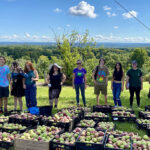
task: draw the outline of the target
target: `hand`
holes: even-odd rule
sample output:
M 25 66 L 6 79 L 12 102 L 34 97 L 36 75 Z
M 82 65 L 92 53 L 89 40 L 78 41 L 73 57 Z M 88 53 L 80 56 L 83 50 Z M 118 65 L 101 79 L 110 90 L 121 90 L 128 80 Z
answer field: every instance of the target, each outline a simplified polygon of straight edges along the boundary
M 94 84 L 96 84 L 96 80 L 94 80 Z
M 85 83 L 85 89 L 87 89 L 87 85 Z
M 123 88 L 122 86 L 121 91 L 124 91 L 124 87 Z
M 75 87 L 73 84 L 72 86 L 73 90 Z
M 60 84 L 62 87 L 63 83 L 63 82 L 61 82 Z
M 35 78 L 32 77 L 31 79 L 34 81 L 35 81 Z
M 26 85 L 24 84 L 23 83 L 23 88 L 26 89 Z
M 12 92 L 13 88 L 13 87 L 11 86 L 10 88 Z
M 111 86 L 111 90 L 113 90 L 113 86 Z

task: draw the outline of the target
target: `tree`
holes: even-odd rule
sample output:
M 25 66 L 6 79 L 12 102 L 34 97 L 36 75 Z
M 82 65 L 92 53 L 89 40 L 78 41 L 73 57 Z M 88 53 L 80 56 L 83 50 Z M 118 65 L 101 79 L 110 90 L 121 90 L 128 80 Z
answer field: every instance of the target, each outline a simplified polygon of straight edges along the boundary
M 141 68 L 142 68 L 143 64 L 144 64 L 148 57 L 147 51 L 143 48 L 138 48 L 134 49 L 134 50 L 131 55 L 130 58 L 131 62 L 132 60 L 136 60 L 138 64 L 138 67 Z

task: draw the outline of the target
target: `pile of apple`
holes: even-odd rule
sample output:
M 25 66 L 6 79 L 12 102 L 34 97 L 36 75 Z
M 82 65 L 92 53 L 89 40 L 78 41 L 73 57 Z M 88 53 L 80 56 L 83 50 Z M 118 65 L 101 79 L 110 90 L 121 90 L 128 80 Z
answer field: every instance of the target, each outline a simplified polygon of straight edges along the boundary
M 130 136 L 126 135 L 126 136 L 119 137 L 115 137 L 112 135 L 111 134 L 108 138 L 107 142 L 105 146 L 107 148 L 122 149 L 126 149 L 127 150 L 131 149 L 131 145 Z
M 110 108 L 112 106 L 106 105 L 97 105 L 94 107 L 99 108 Z
M 136 115 L 131 113 L 132 112 L 120 111 L 114 111 L 113 113 L 112 111 L 112 116 L 121 117 L 136 117 Z
M 9 117 L 7 116 L 2 115 L 1 117 L 0 115 L 0 121 L 1 123 L 5 122 L 9 120 Z
M 108 131 L 107 134 L 121 137 L 124 136 L 128 136 L 132 137 L 138 135 L 132 132 L 126 132 L 118 130 L 113 130 L 115 131 Z
M 36 115 L 33 115 L 29 113 L 22 113 L 20 114 L 14 114 L 9 117 L 12 118 L 19 119 L 28 120 L 34 120 L 38 118 Z
M 91 108 L 87 107 L 78 107 L 78 109 L 83 111 L 86 112 L 91 112 Z
M 5 129 L 12 129 L 15 130 L 13 129 L 18 130 L 23 130 L 27 128 L 27 127 L 20 124 L 8 123 L 4 123 L 6 124 L 0 124 L 0 128 Z
M 102 118 L 106 118 L 109 117 L 105 114 L 101 112 L 89 112 L 85 114 L 85 117 L 95 117 Z
M 12 134 L 4 132 L 0 132 L 0 141 L 9 142 L 11 142 L 16 138 L 17 134 Z
M 78 142 L 89 143 L 103 144 L 103 140 L 104 140 L 105 133 L 101 131 L 97 131 L 93 128 L 88 128 L 84 130 L 83 130 L 81 134 L 80 135 L 79 140 L 78 138 Z
M 137 121 L 136 119 L 137 123 L 142 124 L 150 124 L 150 120 L 146 119 L 137 119 Z
M 70 108 L 65 108 L 60 111 L 63 112 L 68 111 L 72 114 L 77 114 L 81 113 L 81 109 L 80 111 L 77 107 L 72 107 Z
M 112 107 L 112 110 L 115 111 L 132 111 L 132 109 L 131 108 L 123 107 Z
M 150 150 L 150 138 L 146 135 L 142 136 L 144 137 L 136 136 L 132 137 L 133 145 L 132 143 L 133 150 Z
M 79 123 L 78 125 L 77 123 L 77 127 L 95 127 L 93 126 L 97 123 L 96 122 L 92 120 L 88 120 L 84 119 L 83 121 L 82 119 Z
M 66 132 L 60 135 L 56 135 L 53 141 L 55 142 L 64 144 L 69 145 L 74 145 L 79 135 L 82 130 L 81 128 L 76 128 L 72 133 Z
M 38 126 L 37 129 L 33 129 L 26 132 L 22 134 L 19 138 L 20 139 L 28 140 L 39 141 L 43 141 L 48 142 L 52 140 L 55 136 L 57 134 L 61 131 L 61 128 L 55 127 L 53 126 L 49 127 L 42 125 L 44 126 Z
M 115 126 L 116 125 L 112 122 L 99 122 L 96 128 L 98 130 L 102 130 L 113 131 Z

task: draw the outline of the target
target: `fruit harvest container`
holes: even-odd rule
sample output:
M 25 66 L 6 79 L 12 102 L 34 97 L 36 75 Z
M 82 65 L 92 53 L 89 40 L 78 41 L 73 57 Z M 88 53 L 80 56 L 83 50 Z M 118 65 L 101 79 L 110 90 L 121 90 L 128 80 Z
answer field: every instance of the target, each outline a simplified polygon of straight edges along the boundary
M 17 150 L 50 150 L 50 142 L 49 142 L 39 141 L 41 142 L 37 141 L 28 140 L 18 139 L 16 138 L 14 141 L 14 149 Z
M 107 142 L 109 137 L 109 136 L 110 135 L 106 136 L 106 138 L 104 146 L 104 150 L 127 150 L 129 149 L 122 149 L 110 148 L 106 147 Z M 132 145 L 131 136 L 130 138 L 130 149 L 129 150 L 132 150 Z
M 150 105 L 146 105 L 148 106 L 145 106 L 145 111 L 150 111 Z
M 139 124 L 141 123 L 136 122 L 137 126 L 138 129 L 142 129 L 146 130 L 147 129 L 147 125 L 149 125 L 145 123 Z
M 136 121 L 136 117 L 127 117 L 123 116 L 125 117 L 119 116 L 112 116 L 112 120 L 115 121 L 134 121 L 135 122 Z
M 0 141 L 0 150 L 1 148 L 4 149 L 9 150 L 13 148 L 14 144 L 14 142 L 12 142 Z
M 116 109 L 116 107 L 112 107 L 111 110 L 112 112 L 117 111 L 122 111 L 134 113 L 134 110 L 130 109 L 130 108 L 126 110 L 124 110 L 120 108 L 121 109 Z
M 147 125 L 147 130 L 146 128 L 147 134 L 149 137 L 150 135 L 150 125 Z
M 40 106 L 38 107 L 39 109 L 39 115 L 46 116 L 51 116 L 52 114 L 52 106 Z
M 96 120 L 94 124 L 92 125 L 94 126 L 82 126 L 79 124 L 78 124 L 74 127 L 85 128 L 89 128 L 87 127 L 94 128 L 95 128 L 97 124 Z M 94 121 L 94 120 L 93 119 L 93 121 Z
M 100 112 L 107 113 L 111 113 L 111 107 L 113 106 L 108 105 L 110 106 L 104 105 L 95 105 L 97 106 L 93 106 L 93 112 Z
M 116 125 L 115 123 L 112 130 L 106 129 L 107 130 L 103 129 L 102 130 L 99 126 L 98 128 L 98 123 L 100 122 L 98 122 L 95 129 L 98 131 L 104 131 L 102 132 L 110 131 L 114 131 L 116 129 Z
M 139 118 L 145 119 L 145 115 L 142 110 L 141 112 L 140 110 L 139 114 Z
M 95 121 L 109 121 L 109 116 L 107 114 L 107 117 L 94 117 L 86 116 L 86 114 L 84 118 L 88 120 L 92 120 L 91 119 Z
M 9 116 L 15 114 L 20 114 L 21 112 L 21 110 L 10 110 L 12 111 L 7 111 L 9 112 L 5 113 L 5 116 Z
M 105 141 L 106 133 L 105 133 L 102 144 L 90 143 L 86 143 L 78 141 L 78 139 L 81 137 L 79 136 L 76 142 L 76 150 L 104 150 L 104 145 Z

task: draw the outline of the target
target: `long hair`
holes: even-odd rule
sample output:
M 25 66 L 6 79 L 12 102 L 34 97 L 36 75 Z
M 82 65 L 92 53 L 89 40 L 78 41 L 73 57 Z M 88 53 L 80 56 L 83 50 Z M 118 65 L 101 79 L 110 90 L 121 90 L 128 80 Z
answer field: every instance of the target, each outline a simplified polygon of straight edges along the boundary
M 50 68 L 49 75 L 53 75 L 54 71 L 54 65 Z M 58 73 L 61 73 L 61 71 L 59 67 L 58 69 Z
M 25 64 L 24 71 L 26 73 L 30 72 L 29 71 L 27 67 L 25 66 L 28 65 L 29 65 L 31 70 L 32 70 L 32 71 L 36 69 L 34 68 L 32 63 L 29 61 L 28 60 Z
M 19 63 L 15 61 L 14 61 L 11 66 L 13 66 L 17 68 L 17 71 L 19 71 L 17 67 L 19 66 Z M 12 69 L 12 72 L 14 72 L 14 69 Z
M 114 70 L 113 77 L 114 75 L 117 71 L 117 66 L 116 68 L 117 64 L 119 64 L 120 67 L 119 74 L 120 72 L 123 77 L 123 73 L 122 64 L 119 62 L 117 62 L 114 68 Z

